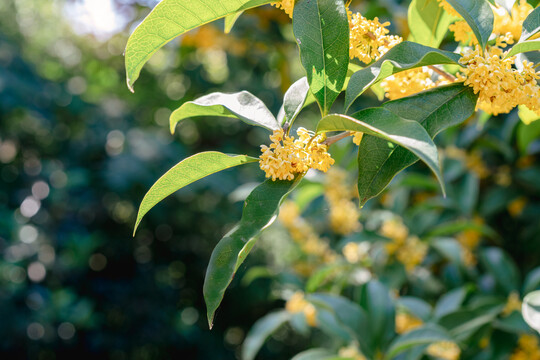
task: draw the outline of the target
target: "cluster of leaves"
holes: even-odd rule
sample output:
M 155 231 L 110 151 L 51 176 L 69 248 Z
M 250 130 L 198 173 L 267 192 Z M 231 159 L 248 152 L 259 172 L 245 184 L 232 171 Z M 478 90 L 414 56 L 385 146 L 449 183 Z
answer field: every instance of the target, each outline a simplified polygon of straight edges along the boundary
M 398 356 L 421 358 L 429 342 L 453 341 L 469 349 L 471 357 L 479 353 L 478 336 L 507 331 L 524 332 L 526 328 L 521 318 L 508 320 L 499 317 L 509 294 L 522 288 L 515 266 L 499 248 L 491 247 L 480 250 L 482 272 L 471 271 L 461 258 L 459 241 L 445 237 L 475 226 L 469 222 L 447 223 L 448 218 L 472 215 L 479 192 L 479 179 L 458 170 L 443 175 L 438 148 L 432 139 L 441 131 L 462 123 L 476 113 L 477 96 L 470 87 L 455 83 L 351 113 L 348 112 L 358 97 L 388 77 L 404 71 L 425 66 L 459 66 L 460 54 L 438 49 L 446 34 L 449 18 L 436 1 L 412 1 L 409 10 L 411 40 L 398 44 L 378 60 L 363 69 L 349 61 L 349 28 L 345 3 L 341 0 L 298 0 L 294 6 L 293 30 L 306 76 L 296 82 L 286 91 L 281 109 L 275 117 L 262 101 L 247 91 L 232 94 L 214 93 L 183 104 L 170 117 L 171 132 L 181 122 L 189 118 L 211 116 L 234 118 L 271 131 L 281 128 L 290 129 L 304 107 L 314 102 L 320 107 L 320 118 L 313 130 L 316 135 L 334 132 L 360 132 L 366 134 L 358 149 L 358 193 L 361 206 L 384 191 L 397 174 L 420 159 L 430 168 L 443 192 L 448 191 L 448 199 L 419 206 L 413 213 L 417 235 L 426 237 L 434 257 L 429 265 L 444 266 L 444 285 L 412 284 L 402 268 L 400 274 L 386 274 L 392 267 L 382 266 L 381 273 L 374 271 L 378 278 L 358 288 L 360 305 L 338 296 L 314 294 L 307 299 L 316 306 L 322 330 L 345 343 L 357 343 L 362 353 L 371 358 L 384 354 L 388 359 Z M 204 293 L 210 327 L 227 288 L 254 245 L 258 234 L 274 221 L 282 203 L 296 188 L 301 189 L 306 180 L 300 175 L 292 181 L 267 180 L 255 188 L 245 200 L 242 219 L 214 248 L 206 274 Z M 221 1 L 215 6 L 204 0 L 187 2 L 162 0 L 132 34 L 126 49 L 127 84 L 131 90 L 145 62 L 167 42 L 193 28 L 223 17 L 229 30 L 241 12 L 271 1 Z M 245 155 L 231 155 L 210 151 L 193 155 L 179 163 L 156 182 L 142 201 L 137 219 L 136 229 L 146 213 L 161 200 L 183 187 L 218 171 L 253 162 L 258 159 Z M 492 35 L 493 13 L 487 0 L 448 0 L 449 4 L 463 17 L 472 30 L 481 48 L 485 50 Z M 289 312 L 274 314 L 255 327 L 253 336 L 247 340 L 246 358 L 252 358 L 266 336 L 284 322 L 293 321 Z M 537 8 L 525 21 L 522 37 L 506 56 L 539 50 L 540 41 L 531 39 L 540 31 Z M 395 338 L 393 321 L 396 306 L 405 308 L 427 324 L 422 328 Z M 434 306 L 417 298 L 393 301 L 389 287 L 429 295 Z M 331 113 L 332 106 L 345 90 L 343 113 Z M 494 343 L 492 356 L 511 353 L 508 349 L 499 350 Z M 424 178 L 420 183 L 433 191 L 433 181 Z M 533 278 L 523 288 L 528 290 L 538 287 Z M 320 359 L 334 356 L 323 351 L 317 355 Z M 483 228 L 495 243 L 499 238 Z M 374 326 L 381 328 L 371 335 L 368 329 Z M 441 289 L 453 290 L 440 298 Z M 480 284 L 477 289 L 468 288 L 470 283 Z M 483 285 L 486 276 L 494 281 Z M 335 293 L 347 292 L 342 286 Z

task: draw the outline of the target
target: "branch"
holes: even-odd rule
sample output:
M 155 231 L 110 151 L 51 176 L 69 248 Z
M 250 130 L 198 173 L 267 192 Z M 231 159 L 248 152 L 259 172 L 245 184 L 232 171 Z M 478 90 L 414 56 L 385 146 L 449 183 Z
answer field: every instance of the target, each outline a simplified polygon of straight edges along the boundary
M 450 74 L 444 71 L 433 65 L 428 65 L 428 68 L 432 70 L 436 73 L 440 75 L 451 82 L 455 82 L 457 79 L 457 78 Z
M 328 146 L 332 145 L 332 144 L 345 138 L 352 135 L 351 134 L 351 133 L 347 131 L 342 133 L 329 137 L 322 143 Z

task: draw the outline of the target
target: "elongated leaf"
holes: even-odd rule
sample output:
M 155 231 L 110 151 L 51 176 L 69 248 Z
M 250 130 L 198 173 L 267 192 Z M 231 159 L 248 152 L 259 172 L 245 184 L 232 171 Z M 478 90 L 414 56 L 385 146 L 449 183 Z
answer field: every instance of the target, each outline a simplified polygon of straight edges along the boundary
M 321 119 L 317 127 L 317 133 L 336 131 L 351 131 L 362 132 L 365 134 L 372 135 L 402 146 L 413 153 L 425 162 L 435 174 L 444 192 L 444 184 L 442 178 L 438 156 L 437 148 L 424 128 L 418 122 L 404 119 L 387 109 L 383 108 L 372 108 L 363 110 L 351 116 L 341 115 L 329 115 Z M 395 145 L 387 142 L 384 146 L 392 148 L 396 147 Z M 365 155 L 372 156 L 372 154 L 359 153 L 360 157 Z
M 536 7 L 528 16 L 523 23 L 522 32 L 519 42 L 523 42 L 529 39 L 540 31 L 540 7 Z
M 293 357 L 291 360 L 332 360 L 339 359 L 339 357 L 328 350 L 327 349 L 319 348 L 314 348 L 302 352 Z
M 351 106 L 355 99 L 368 89 L 371 86 L 389 76 L 410 69 L 424 66 L 440 64 L 457 64 L 461 56 L 458 54 L 429 47 L 411 42 L 405 41 L 395 46 L 377 61 L 370 66 L 354 73 L 351 78 L 348 85 L 345 98 L 345 108 L 347 109 Z
M 431 138 L 435 137 L 440 131 L 463 122 L 475 112 L 477 97 L 470 87 L 466 87 L 459 83 L 434 89 L 409 97 L 387 102 L 382 107 L 396 114 L 418 122 L 424 127 Z M 393 148 L 386 146 L 387 142 L 382 139 L 370 136 L 365 136 L 360 144 L 358 161 L 359 171 L 358 187 L 361 205 L 381 193 L 397 173 L 416 162 L 418 158 L 409 151 L 399 146 Z M 370 156 L 362 156 L 367 153 Z
M 514 291 L 518 291 L 520 282 L 519 271 L 513 260 L 504 252 L 500 248 L 491 247 L 483 250 L 480 255 L 480 259 L 485 268 L 492 274 L 500 287 L 508 294 Z
M 207 270 L 203 290 L 205 300 L 207 307 L 207 316 L 210 328 L 212 328 L 214 315 L 222 299 L 238 268 L 246 258 L 255 243 L 255 237 L 275 220 L 280 205 L 283 200 L 294 188 L 301 179 L 299 176 L 295 181 L 267 180 L 254 189 L 245 202 L 241 220 L 230 232 L 223 237 L 213 250 Z
M 224 26 L 224 32 L 226 33 L 230 33 L 234 25 L 238 19 L 243 13 L 245 11 L 241 10 L 243 11 L 239 11 L 233 14 L 228 15 L 225 17 Z
M 242 360 L 253 360 L 260 349 L 268 337 L 291 318 L 291 314 L 289 312 L 282 310 L 267 315 L 259 319 L 250 330 L 242 346 Z
M 452 16 L 445 12 L 436 0 L 413 0 L 409 6 L 408 13 L 408 22 L 411 33 L 412 39 L 414 42 L 431 47 L 438 48 L 447 33 L 449 26 L 453 20 Z
M 391 360 L 401 353 L 416 346 L 443 341 L 453 341 L 447 331 L 441 327 L 431 324 L 430 324 L 411 331 L 398 337 L 391 345 L 384 358 L 386 360 Z
M 194 101 L 186 102 L 172 113 L 170 117 L 170 127 L 171 133 L 174 133 L 177 123 L 187 118 L 206 116 L 213 116 L 233 118 L 239 119 L 250 125 L 260 126 L 270 130 L 274 130 L 279 128 L 278 122 L 261 100 L 245 90 L 238 93 L 228 94 L 217 92 L 202 97 Z
M 306 71 L 311 90 L 317 101 L 323 114 L 327 114 L 331 106 L 341 91 L 347 72 L 349 60 L 349 27 L 347 15 L 343 0 L 298 0 L 295 5 L 293 17 L 293 31 L 300 49 L 301 61 Z
M 210 0 L 162 0 L 150 13 L 135 30 L 128 40 L 125 52 L 125 62 L 128 88 L 132 91 L 134 82 L 138 79 L 140 71 L 144 65 L 157 50 L 176 37 L 194 28 L 232 14 L 272 2 L 268 0 L 222 0 L 218 1 Z
M 183 160 L 172 168 L 159 179 L 151 188 L 144 197 L 140 205 L 134 230 L 134 234 L 142 219 L 147 212 L 158 203 L 168 196 L 180 189 L 200 179 L 225 169 L 244 164 L 257 161 L 259 159 L 243 155 L 229 155 L 218 152 L 211 151 L 196 154 Z
M 446 0 L 465 20 L 471 28 L 477 39 L 479 44 L 484 49 L 493 30 L 494 15 L 490 5 L 486 0 Z
M 360 304 L 366 312 L 368 318 L 367 322 L 370 326 L 368 339 L 372 353 L 375 354 L 379 351 L 387 347 L 389 341 L 393 336 L 393 331 L 395 327 L 395 305 L 390 295 L 389 289 L 378 280 L 373 280 L 364 285 L 361 295 Z
M 509 52 L 505 57 L 507 58 L 516 55 L 520 53 L 535 51 L 536 51 L 540 50 L 540 40 L 530 40 L 526 41 L 520 42 L 514 45 Z
M 281 125 L 286 121 L 290 124 L 294 121 L 304 106 L 309 95 L 309 84 L 305 76 L 294 83 L 286 92 L 284 96 L 283 104 L 279 112 L 278 117 L 278 121 Z
M 459 309 L 464 300 L 467 295 L 467 288 L 463 287 L 454 289 L 447 293 L 442 296 L 437 303 L 434 310 L 434 315 L 437 319 L 444 316 Z

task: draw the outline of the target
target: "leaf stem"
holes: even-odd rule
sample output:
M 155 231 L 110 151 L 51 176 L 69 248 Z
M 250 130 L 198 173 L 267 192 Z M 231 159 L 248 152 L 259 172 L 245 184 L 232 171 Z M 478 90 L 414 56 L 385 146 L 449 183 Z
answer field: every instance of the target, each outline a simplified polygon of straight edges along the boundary
M 351 135 L 351 132 L 345 131 L 347 132 L 343 132 L 334 136 L 329 137 L 322 143 L 324 144 L 328 146 L 329 146 L 335 143 L 336 142 L 341 140 Z
M 457 79 L 457 78 L 450 74 L 444 71 L 433 65 L 428 65 L 428 68 L 432 70 L 436 73 L 440 75 L 451 82 L 455 82 Z

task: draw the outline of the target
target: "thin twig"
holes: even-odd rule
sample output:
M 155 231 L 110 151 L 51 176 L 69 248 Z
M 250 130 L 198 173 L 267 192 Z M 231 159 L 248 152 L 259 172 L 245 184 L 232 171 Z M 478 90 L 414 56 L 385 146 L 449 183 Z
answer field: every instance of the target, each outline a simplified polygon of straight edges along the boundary
M 347 131 L 342 133 L 329 137 L 322 143 L 328 146 L 332 145 L 334 143 L 347 137 L 351 135 L 351 133 Z
M 450 74 L 442 70 L 437 67 L 432 65 L 428 65 L 428 68 L 432 70 L 436 73 L 440 75 L 451 82 L 455 82 L 457 79 L 457 78 Z

